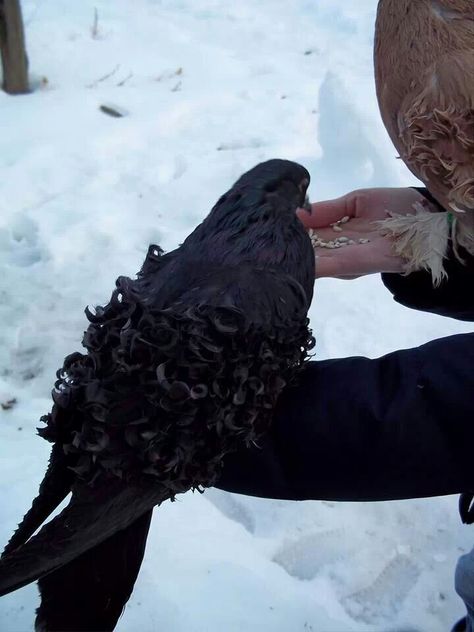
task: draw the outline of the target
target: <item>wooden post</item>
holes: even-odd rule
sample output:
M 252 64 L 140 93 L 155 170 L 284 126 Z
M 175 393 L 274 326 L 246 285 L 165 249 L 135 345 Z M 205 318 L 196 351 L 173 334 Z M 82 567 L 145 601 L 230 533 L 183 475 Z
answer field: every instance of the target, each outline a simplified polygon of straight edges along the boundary
M 3 71 L 3 83 L 2 87 L 4 91 L 10 94 L 23 94 L 29 92 L 28 73 L 28 61 L 26 52 L 24 31 L 20 0 L 0 0 L 0 49 Z

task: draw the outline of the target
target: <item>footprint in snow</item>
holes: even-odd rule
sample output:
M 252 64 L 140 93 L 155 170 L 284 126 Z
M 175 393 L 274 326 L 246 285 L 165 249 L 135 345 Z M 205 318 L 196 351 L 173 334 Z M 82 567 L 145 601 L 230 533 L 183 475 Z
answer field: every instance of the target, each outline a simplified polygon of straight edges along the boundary
M 2 253 L 5 257 L 5 263 L 19 267 L 27 267 L 47 258 L 47 253 L 44 251 L 39 242 L 37 223 L 24 213 L 19 213 L 14 216 L 6 227 L 0 230 L 0 245 Z
M 288 574 L 302 580 L 311 580 L 317 575 L 322 567 L 350 557 L 359 551 L 359 544 L 353 536 L 349 537 L 348 533 L 344 529 L 313 533 L 304 536 L 290 543 L 284 544 L 273 557 L 273 561 L 285 569 Z
M 312 184 L 321 199 L 332 196 L 337 188 L 338 175 L 344 173 L 344 186 L 346 191 L 363 187 L 381 186 L 389 177 L 386 164 L 365 128 L 360 124 L 360 116 L 351 99 L 350 95 L 336 75 L 328 73 L 320 88 L 318 109 L 319 113 L 318 139 L 323 155 L 315 161 L 308 160 L 305 165 L 312 174 Z
M 174 159 L 174 166 L 173 179 L 175 180 L 181 178 L 187 170 L 188 164 L 185 158 L 181 155 L 177 155 Z
M 188 168 L 188 164 L 185 158 L 181 155 L 176 155 L 160 162 L 157 167 L 158 184 L 165 185 L 181 178 L 186 172 Z
M 255 531 L 255 518 L 245 506 L 245 505 L 235 498 L 232 494 L 218 490 L 214 488 L 211 488 L 206 491 L 205 496 L 224 516 L 242 525 L 248 532 L 253 534 Z
M 347 613 L 356 621 L 371 624 L 380 624 L 392 619 L 400 612 L 407 597 L 415 585 L 420 574 L 420 570 L 411 560 L 408 556 L 399 554 L 388 563 L 372 584 L 365 588 L 343 598 L 341 602 Z

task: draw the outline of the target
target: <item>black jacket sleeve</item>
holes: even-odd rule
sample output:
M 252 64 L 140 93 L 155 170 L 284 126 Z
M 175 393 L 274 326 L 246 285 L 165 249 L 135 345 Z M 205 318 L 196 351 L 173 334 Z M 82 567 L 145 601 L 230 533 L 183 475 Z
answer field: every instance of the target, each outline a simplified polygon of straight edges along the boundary
M 469 491 L 474 488 L 474 469 L 471 464 L 474 442 L 474 333 L 441 339 L 415 349 L 399 351 L 375 360 L 358 357 L 308 363 L 296 387 L 289 388 L 281 398 L 271 431 L 260 448 L 244 449 L 226 458 L 222 476 L 217 486 L 225 490 L 256 496 L 291 500 L 322 499 L 361 501 L 424 497 Z
M 474 435 L 474 333 L 441 339 L 415 349 L 396 352 L 375 360 L 359 357 L 308 363 L 297 386 L 287 389 L 280 400 L 271 431 L 260 448 L 244 449 L 226 458 L 222 476 L 217 486 L 225 490 L 257 496 L 292 500 L 321 499 L 362 501 L 423 497 L 456 493 L 474 490 L 474 469 L 471 464 Z M 385 273 L 382 280 L 397 301 L 409 307 L 469 321 L 474 320 L 474 258 L 467 259 L 465 266 L 452 256 L 445 262 L 449 278 L 437 288 L 433 288 L 430 273 L 420 272 L 406 276 Z M 431 198 L 426 190 L 420 190 L 426 197 Z
M 408 307 L 423 311 L 430 312 L 464 321 L 474 321 L 474 258 L 466 255 L 465 265 L 452 256 L 444 264 L 449 277 L 441 283 L 439 287 L 433 287 L 431 276 L 428 272 L 422 271 L 405 276 L 394 274 L 383 274 L 382 279 L 385 285 L 392 293 L 396 301 Z

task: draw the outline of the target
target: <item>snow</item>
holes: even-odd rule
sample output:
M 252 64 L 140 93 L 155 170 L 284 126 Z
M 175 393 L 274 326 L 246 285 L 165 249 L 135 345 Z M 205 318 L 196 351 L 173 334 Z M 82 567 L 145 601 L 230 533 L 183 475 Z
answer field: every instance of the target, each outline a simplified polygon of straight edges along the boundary
M 221 0 L 84 0 L 80 2 L 23 0 L 31 72 L 36 90 L 30 95 L 12 98 L 0 92 L 0 167 L 0 401 L 18 400 L 10 410 L 0 410 L 0 541 L 5 543 L 35 494 L 45 468 L 49 445 L 34 435 L 39 417 L 50 409 L 49 393 L 63 356 L 78 348 L 85 325 L 84 306 L 106 302 L 119 274 L 132 275 L 139 267 L 150 242 L 169 249 L 178 245 L 242 171 L 262 160 L 280 156 L 301 162 L 312 172 L 311 199 L 334 197 L 355 188 L 378 186 L 409 186 L 417 183 L 397 159 L 380 121 L 373 87 L 371 52 L 376 0 L 271 0 L 228 2 Z M 156 510 L 141 575 L 117 630 L 214 632 L 221 631 L 446 631 L 464 610 L 452 587 L 456 558 L 470 548 L 472 536 L 457 517 L 455 497 L 378 504 L 294 503 L 255 499 L 209 490 L 205 495 L 189 494 Z M 395 304 L 376 276 L 351 282 L 319 280 L 311 313 L 319 359 L 359 354 L 371 357 L 470 329 L 470 325 L 407 310 Z M 7 632 L 31 631 L 38 590 L 31 585 L 0 600 L 0 631 Z M 98 108 L 106 103 L 126 112 L 123 118 L 110 118 Z M 95 6 L 98 12 L 97 34 L 92 33 Z

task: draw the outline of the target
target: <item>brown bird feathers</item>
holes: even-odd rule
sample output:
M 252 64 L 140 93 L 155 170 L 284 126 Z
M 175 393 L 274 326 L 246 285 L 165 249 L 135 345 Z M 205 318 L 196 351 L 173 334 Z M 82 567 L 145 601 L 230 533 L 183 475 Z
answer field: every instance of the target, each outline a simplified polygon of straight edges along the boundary
M 452 212 L 452 221 L 447 214 L 444 227 L 439 217 L 431 216 L 435 230 L 431 231 L 427 220 L 418 223 L 419 230 L 413 230 L 413 219 L 388 218 L 384 223 L 384 228 L 395 237 L 396 242 L 401 238 L 410 242 L 410 252 L 401 250 L 408 260 L 408 270 L 425 268 L 430 270 L 435 283 L 439 283 L 445 274 L 442 261 L 448 250 L 450 237 L 456 255 L 460 258 L 459 247 L 474 255 L 474 3 L 470 0 L 380 0 L 377 14 L 374 57 L 377 94 L 382 118 L 389 134 L 403 161 L 426 186 L 443 208 Z M 427 258 L 425 254 L 431 250 L 435 231 L 437 235 L 435 249 L 443 254 Z M 411 237 L 406 239 L 408 229 Z

